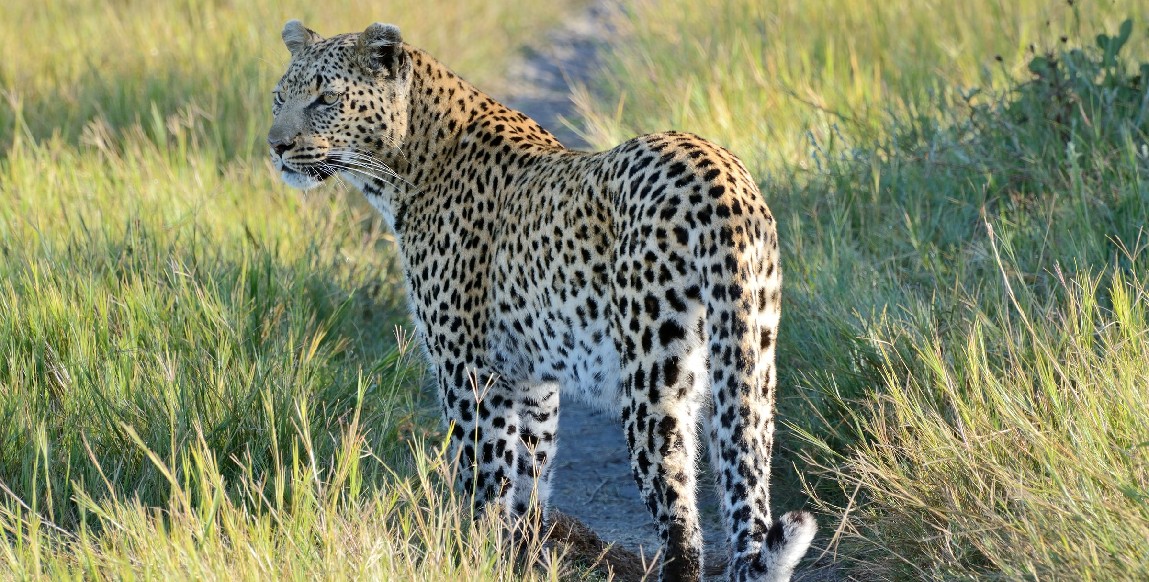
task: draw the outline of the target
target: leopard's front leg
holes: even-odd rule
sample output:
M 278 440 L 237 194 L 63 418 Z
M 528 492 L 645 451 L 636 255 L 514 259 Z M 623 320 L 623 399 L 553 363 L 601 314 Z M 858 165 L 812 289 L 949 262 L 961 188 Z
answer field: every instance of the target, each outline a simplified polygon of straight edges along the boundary
M 512 515 L 521 520 L 524 526 L 536 527 L 549 519 L 549 501 L 554 464 L 553 460 L 557 449 L 557 434 L 559 414 L 559 386 L 554 383 L 522 383 L 517 386 L 515 393 L 515 409 L 519 416 L 518 458 L 514 486 Z
M 517 518 L 514 507 L 516 466 L 519 454 L 519 419 L 509 385 L 496 375 L 481 367 L 468 366 L 460 363 L 447 366 L 438 372 L 438 394 L 444 419 L 450 429 L 449 453 L 457 462 L 456 486 L 461 492 L 472 497 L 475 506 L 485 512 L 497 510 L 509 525 Z
M 456 485 L 483 512 L 497 511 L 503 525 L 518 541 L 535 541 L 545 519 L 555 450 L 559 400 L 558 385 L 551 383 L 527 384 L 510 382 L 486 368 L 455 365 L 449 368 L 450 374 L 439 374 L 439 395 L 445 420 L 451 428 L 449 452 L 458 462 Z

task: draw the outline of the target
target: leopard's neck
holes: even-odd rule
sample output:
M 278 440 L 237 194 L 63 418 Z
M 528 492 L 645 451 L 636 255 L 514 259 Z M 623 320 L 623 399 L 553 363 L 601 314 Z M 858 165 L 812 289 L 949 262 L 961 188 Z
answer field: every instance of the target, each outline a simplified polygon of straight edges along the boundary
M 502 104 L 457 75 L 439 61 L 422 50 L 407 46 L 412 65 L 412 78 L 408 94 L 407 128 L 400 148 L 383 160 L 397 175 L 388 183 L 377 180 L 355 184 L 384 216 L 396 234 L 401 235 L 405 225 L 404 215 L 418 197 L 442 189 L 433 187 L 448 180 L 462 167 L 479 163 L 474 157 L 478 151 L 485 151 L 504 159 L 513 157 L 517 159 L 565 150 L 555 137 L 525 115 Z M 513 172 L 516 168 L 489 161 L 497 172 Z

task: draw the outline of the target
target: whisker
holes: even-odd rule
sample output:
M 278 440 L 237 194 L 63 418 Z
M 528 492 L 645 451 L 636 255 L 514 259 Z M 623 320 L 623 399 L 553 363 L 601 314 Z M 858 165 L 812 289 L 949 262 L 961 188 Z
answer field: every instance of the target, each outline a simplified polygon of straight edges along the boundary
M 369 165 L 375 168 L 391 173 L 393 170 L 380 160 L 371 156 L 352 149 L 338 148 L 334 148 L 328 153 L 329 157 L 346 161 L 355 161 L 365 165 Z
M 384 165 L 367 160 L 361 159 L 353 155 L 349 155 L 344 158 L 339 159 L 340 163 L 366 168 L 378 171 L 385 174 L 398 177 L 397 173 L 388 167 Z
M 327 162 L 323 162 L 321 167 L 332 172 L 332 175 L 336 180 L 339 184 L 346 188 L 350 188 L 350 186 L 343 180 L 339 174 L 340 168 L 336 165 Z
M 404 183 L 412 189 L 419 190 L 415 185 L 396 172 L 396 171 L 388 166 L 381 160 L 369 153 L 356 150 L 350 150 L 355 160 L 365 163 L 379 166 Z M 401 150 L 397 150 L 402 155 Z M 404 154 L 404 159 L 407 159 Z
M 358 170 L 363 174 L 379 179 L 393 186 L 394 183 L 383 179 L 379 176 L 368 172 L 367 169 L 397 179 L 413 189 L 418 189 L 411 183 L 381 160 L 367 153 L 351 148 L 333 148 L 329 153 L 329 160 L 340 164 L 350 171 Z
M 386 165 L 383 161 L 369 152 L 356 148 L 337 148 L 333 151 L 343 152 L 355 155 L 359 157 L 373 161 L 382 165 Z
M 392 187 L 396 187 L 395 183 L 381 176 L 366 170 L 360 167 L 349 165 L 341 161 L 338 161 L 330 165 L 334 168 L 340 170 L 344 170 L 362 175 L 372 179 L 377 180 Z
M 389 173 L 396 173 L 393 169 L 388 166 L 381 160 L 365 152 L 353 149 L 341 149 L 337 152 L 347 155 L 352 159 L 385 171 Z
M 355 171 L 375 177 L 381 177 L 397 178 L 397 175 L 384 169 L 357 162 L 345 160 L 338 160 L 336 163 L 342 168 L 351 171 Z
M 314 164 L 320 174 L 331 172 L 328 177 L 335 176 L 338 181 L 338 176 L 335 167 L 328 163 L 324 161 L 319 161 Z

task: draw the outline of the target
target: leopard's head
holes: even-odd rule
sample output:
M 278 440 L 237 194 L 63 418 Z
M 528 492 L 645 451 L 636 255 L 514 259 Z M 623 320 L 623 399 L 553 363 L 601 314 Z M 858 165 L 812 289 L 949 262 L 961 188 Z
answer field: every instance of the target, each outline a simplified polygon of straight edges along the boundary
M 324 39 L 296 19 L 283 26 L 282 37 L 291 55 L 291 62 L 273 92 L 274 121 L 268 135 L 272 162 L 287 184 L 302 189 L 311 189 L 338 172 L 378 176 L 385 173 L 382 160 L 394 159 L 406 135 L 408 120 L 408 99 L 412 73 L 411 58 L 396 26 L 374 23 L 358 34 L 346 34 Z

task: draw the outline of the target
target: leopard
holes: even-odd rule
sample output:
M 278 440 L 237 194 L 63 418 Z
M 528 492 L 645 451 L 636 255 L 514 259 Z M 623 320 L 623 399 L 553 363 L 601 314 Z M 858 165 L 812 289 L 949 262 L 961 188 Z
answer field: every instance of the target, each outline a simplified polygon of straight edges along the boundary
M 546 523 L 552 513 L 549 500 L 561 398 L 578 398 L 612 415 L 624 430 L 634 479 L 659 533 L 661 581 L 698 581 L 705 573 L 698 498 L 700 453 L 707 456 L 720 503 L 726 547 L 724 578 L 735 581 L 788 580 L 816 536 L 816 522 L 809 512 L 797 509 L 772 520 L 769 504 L 770 469 L 775 431 L 776 353 L 781 312 L 781 272 L 777 226 L 760 190 L 744 163 L 723 147 L 690 133 L 672 131 L 635 137 L 602 152 L 568 149 L 535 121 L 482 92 L 425 51 L 405 42 L 397 26 L 375 22 L 361 32 L 324 37 L 293 19 L 280 32 L 291 59 L 273 91 L 273 121 L 267 137 L 272 165 L 286 185 L 307 191 L 334 177 L 362 193 L 393 234 L 413 324 L 434 385 L 448 446 L 458 465 L 456 483 L 471 503 L 508 524 Z

